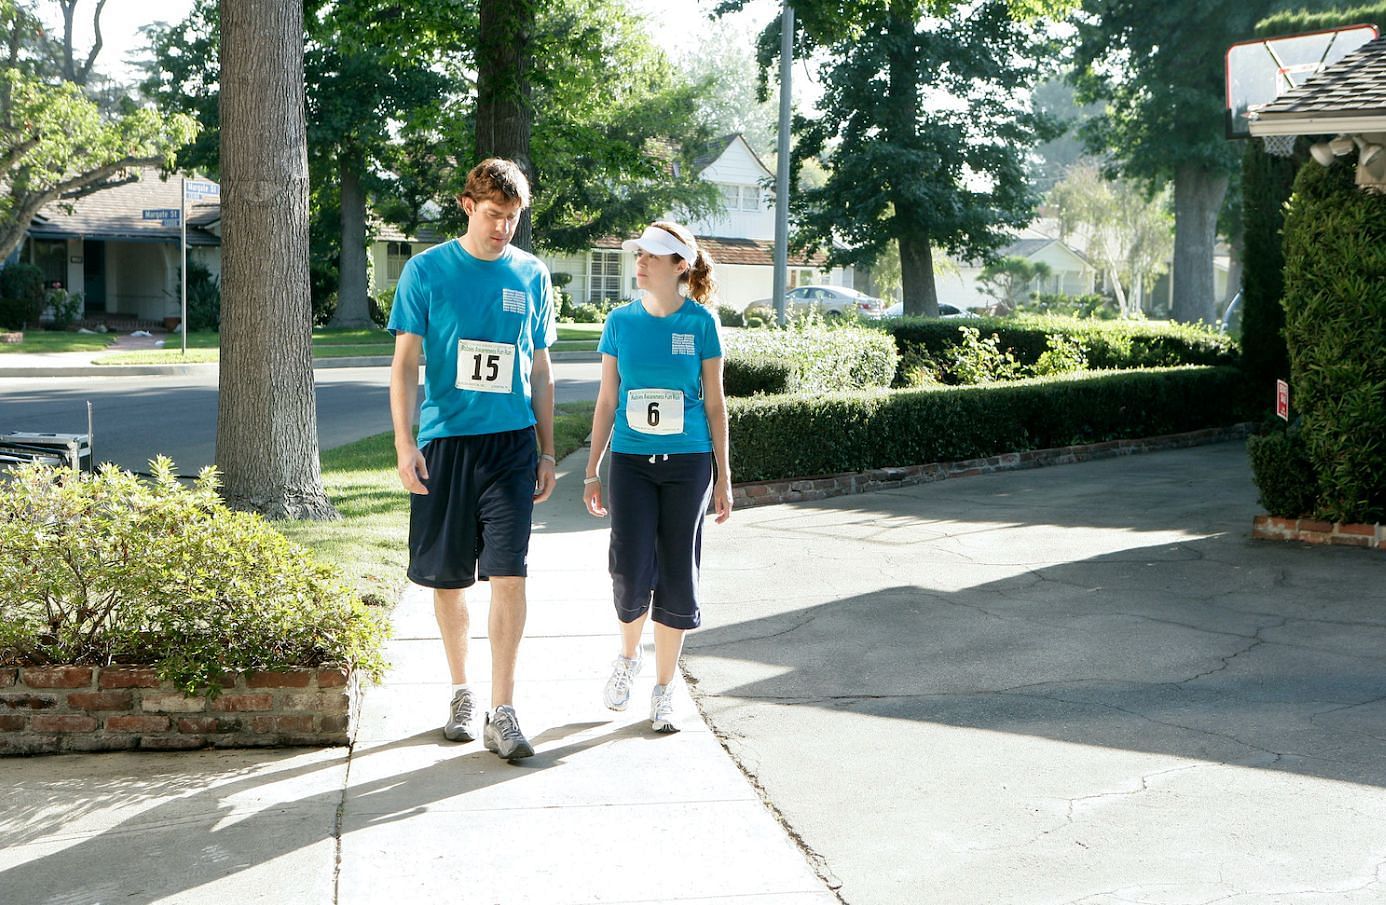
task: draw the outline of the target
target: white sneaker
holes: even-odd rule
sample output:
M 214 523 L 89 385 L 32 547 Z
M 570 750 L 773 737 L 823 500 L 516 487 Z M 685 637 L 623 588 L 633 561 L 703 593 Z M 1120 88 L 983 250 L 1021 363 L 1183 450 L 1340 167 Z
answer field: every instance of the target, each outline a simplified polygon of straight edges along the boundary
M 636 656 L 633 660 L 620 654 L 613 662 L 612 672 L 604 687 L 604 703 L 607 708 L 614 711 L 624 711 L 627 707 L 630 699 L 633 680 L 640 670 L 643 663 L 643 646 L 638 645 Z
M 672 684 L 668 686 L 655 685 L 651 699 L 651 723 L 653 731 L 664 734 L 679 732 L 678 728 L 673 721 L 674 708 Z

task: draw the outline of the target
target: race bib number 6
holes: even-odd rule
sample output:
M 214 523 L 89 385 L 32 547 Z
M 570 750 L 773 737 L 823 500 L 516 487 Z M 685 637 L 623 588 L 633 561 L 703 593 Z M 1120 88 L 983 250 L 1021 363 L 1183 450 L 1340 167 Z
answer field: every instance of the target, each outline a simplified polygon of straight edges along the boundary
M 512 380 L 515 358 L 515 346 L 511 344 L 459 339 L 456 387 L 461 390 L 470 391 L 509 394 L 512 390 Z
M 661 389 L 632 389 L 627 392 L 627 404 L 626 413 L 628 425 L 637 432 L 656 435 L 682 434 L 684 422 L 684 399 L 682 391 Z

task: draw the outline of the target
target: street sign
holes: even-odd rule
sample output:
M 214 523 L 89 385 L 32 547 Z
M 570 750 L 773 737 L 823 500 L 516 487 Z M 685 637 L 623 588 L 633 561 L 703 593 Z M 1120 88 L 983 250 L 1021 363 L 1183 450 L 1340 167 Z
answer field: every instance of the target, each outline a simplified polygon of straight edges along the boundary
M 184 184 L 185 198 L 189 200 L 204 202 L 220 201 L 221 190 L 218 183 L 204 180 L 186 180 Z
M 143 209 L 143 220 L 158 220 L 165 221 L 164 225 L 178 225 L 181 219 L 181 213 L 180 209 Z
M 1276 403 L 1276 414 L 1284 420 L 1289 421 L 1289 387 L 1287 382 L 1283 380 L 1277 380 L 1276 385 L 1277 396 Z

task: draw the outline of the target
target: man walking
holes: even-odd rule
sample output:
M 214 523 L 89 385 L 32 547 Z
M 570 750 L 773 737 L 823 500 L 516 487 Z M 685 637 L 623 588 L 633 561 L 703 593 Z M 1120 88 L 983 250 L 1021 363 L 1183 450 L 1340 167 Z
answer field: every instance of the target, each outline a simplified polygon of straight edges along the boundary
M 463 590 L 480 578 L 491 582 L 489 632 L 492 656 L 491 703 L 482 734 L 485 746 L 507 761 L 531 756 L 534 750 L 521 731 L 513 704 L 515 663 L 526 619 L 525 581 L 533 504 L 546 500 L 554 489 L 553 389 L 548 348 L 557 337 L 549 272 L 535 256 L 509 245 L 519 218 L 530 199 L 525 174 L 512 162 L 492 157 L 472 168 L 459 201 L 469 221 L 462 238 L 431 248 L 407 261 L 396 290 L 388 328 L 397 337 L 389 390 L 399 475 L 411 498 L 408 578 L 433 590 L 434 607 L 451 674 L 453 692 L 444 734 L 450 741 L 474 741 L 474 695 L 467 676 L 469 616 Z M 417 440 L 413 428 L 421 351 L 427 360 Z

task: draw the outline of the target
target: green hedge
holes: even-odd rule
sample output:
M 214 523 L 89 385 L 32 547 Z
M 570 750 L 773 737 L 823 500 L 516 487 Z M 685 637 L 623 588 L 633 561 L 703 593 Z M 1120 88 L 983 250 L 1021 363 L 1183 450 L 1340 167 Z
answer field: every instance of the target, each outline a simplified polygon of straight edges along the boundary
M 1026 316 L 1010 318 L 950 319 L 901 318 L 879 322 L 879 327 L 893 335 L 900 353 L 908 360 L 921 353 L 937 361 L 948 361 L 951 350 L 960 344 L 962 327 L 976 327 L 984 338 L 996 334 L 1002 352 L 1009 350 L 1020 367 L 1032 367 L 1048 349 L 1048 336 L 1058 334 L 1077 340 L 1086 348 L 1087 366 L 1095 370 L 1231 364 L 1237 362 L 1237 344 L 1229 337 L 1192 325 L 1130 321 L 1100 321 L 1062 317 Z M 904 375 L 897 375 L 896 386 L 904 383 Z
M 743 481 L 771 480 L 965 459 L 1082 443 L 1176 433 L 1233 424 L 1246 419 L 1251 409 L 1244 377 L 1239 369 L 1201 367 L 1096 374 L 1082 373 L 977 386 L 738 399 L 729 404 L 734 480 Z
M 879 330 L 859 327 L 832 327 L 805 325 L 783 329 L 748 329 L 727 332 L 722 336 L 728 395 L 744 395 L 733 391 L 749 387 L 751 391 L 818 393 L 839 390 L 890 386 L 899 360 L 895 344 L 889 336 Z M 782 377 L 781 370 L 788 370 L 787 378 Z
M 1259 141 L 1249 141 L 1244 155 L 1242 175 L 1244 239 L 1242 281 L 1242 326 L 1241 331 L 1242 365 L 1253 385 L 1259 388 L 1268 409 L 1274 399 L 1274 380 L 1289 378 L 1289 365 L 1284 336 L 1284 310 L 1282 306 L 1284 261 L 1282 243 L 1285 203 L 1290 197 L 1295 175 L 1304 157 L 1283 158 L 1267 154 Z
M 35 265 L 16 262 L 0 269 L 0 328 L 21 329 L 38 327 L 40 317 L 45 306 L 43 270 Z
M 1316 482 L 1303 440 L 1295 428 L 1286 429 L 1272 427 L 1270 431 L 1248 438 L 1248 450 L 1261 505 L 1270 515 L 1286 518 L 1298 518 L 1313 515 L 1316 497 L 1315 490 Z
M 1300 170 L 1284 224 L 1286 338 L 1291 364 L 1291 406 L 1300 414 L 1302 435 L 1317 481 L 1316 514 L 1329 521 L 1386 522 L 1386 196 L 1362 191 L 1354 185 L 1355 155 L 1330 167 L 1307 165 Z

